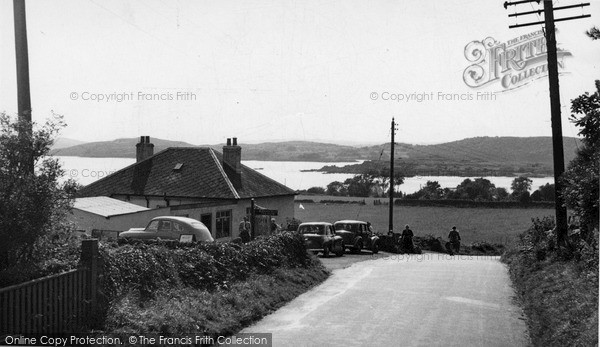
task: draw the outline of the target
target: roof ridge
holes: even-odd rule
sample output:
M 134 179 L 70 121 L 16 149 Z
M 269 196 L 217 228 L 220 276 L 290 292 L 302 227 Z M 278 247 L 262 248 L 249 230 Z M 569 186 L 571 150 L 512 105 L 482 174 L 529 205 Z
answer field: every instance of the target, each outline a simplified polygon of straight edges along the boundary
M 292 192 L 296 193 L 296 191 L 291 188 L 290 188 L 284 184 L 281 183 L 268 176 L 265 175 L 247 166 L 248 165 L 241 164 L 243 167 L 249 170 L 252 170 L 254 174 L 260 175 L 261 176 L 266 179 L 291 191 Z
M 214 152 L 214 149 L 208 147 L 209 152 L 211 156 L 215 162 L 219 171 L 223 176 L 225 180 L 225 181 L 236 199 L 240 199 L 240 195 L 239 194 L 233 185 L 231 181 L 224 170 L 224 169 L 220 162 L 217 158 Z

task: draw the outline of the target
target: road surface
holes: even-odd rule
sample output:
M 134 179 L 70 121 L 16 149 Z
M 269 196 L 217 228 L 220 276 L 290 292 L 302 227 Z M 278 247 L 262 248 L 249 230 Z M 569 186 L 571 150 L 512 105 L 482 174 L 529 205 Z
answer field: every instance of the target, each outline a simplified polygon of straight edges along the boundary
M 297 298 L 282 308 L 240 332 L 245 333 L 273 333 L 273 346 L 525 346 L 529 344 L 526 325 L 522 312 L 513 301 L 514 294 L 505 265 L 500 262 L 498 257 L 452 256 L 444 254 L 428 253 L 420 255 L 379 254 L 371 260 L 355 263 L 343 269 L 336 265 L 332 275 L 326 282 Z M 321 259 L 326 264 L 330 259 Z

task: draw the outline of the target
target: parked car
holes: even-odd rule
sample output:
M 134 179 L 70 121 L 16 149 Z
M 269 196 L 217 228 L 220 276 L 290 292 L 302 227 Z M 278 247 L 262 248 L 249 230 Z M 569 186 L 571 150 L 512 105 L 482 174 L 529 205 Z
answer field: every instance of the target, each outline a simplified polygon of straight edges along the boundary
M 373 234 L 373 230 L 370 230 L 366 222 L 354 220 L 341 220 L 334 223 L 335 233 L 343 238 L 345 246 L 355 252 L 359 252 L 363 249 L 371 250 L 374 255 L 379 252 L 379 237 Z
M 300 224 L 298 228 L 298 232 L 303 235 L 307 249 L 315 253 L 323 252 L 323 257 L 328 257 L 331 252 L 338 256 L 342 256 L 345 252 L 345 248 L 342 237 L 336 235 L 332 224 L 324 222 L 310 222 Z
M 119 234 L 119 238 L 152 239 L 157 239 L 180 240 L 182 235 L 192 235 L 192 241 L 205 241 L 210 242 L 214 241 L 208 228 L 201 222 L 191 218 L 172 216 L 160 216 L 152 219 L 145 228 L 132 228 Z

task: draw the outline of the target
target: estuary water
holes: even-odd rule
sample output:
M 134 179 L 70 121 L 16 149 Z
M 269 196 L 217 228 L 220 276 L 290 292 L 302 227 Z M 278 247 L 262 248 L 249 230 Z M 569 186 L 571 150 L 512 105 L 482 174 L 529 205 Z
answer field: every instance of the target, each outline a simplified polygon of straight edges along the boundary
M 241 163 L 293 189 L 306 189 L 317 186 L 324 187 L 332 181 L 343 181 L 353 176 L 352 174 L 326 174 L 318 172 L 302 172 L 302 170 L 318 169 L 326 165 L 342 166 L 352 164 L 360 163 L 360 161 L 354 162 L 339 162 L 335 163 L 325 162 L 293 162 L 271 161 L 260 161 L 248 160 Z M 58 156 L 65 170 L 65 178 L 73 178 L 84 186 L 134 163 L 136 159 L 130 158 L 106 158 L 72 157 Z M 477 177 L 443 176 L 414 176 L 406 179 L 399 189 L 405 193 L 412 193 L 417 191 L 428 181 L 438 181 L 443 188 L 454 188 L 466 178 L 473 179 Z M 510 193 L 510 186 L 514 177 L 496 176 L 483 177 L 488 179 L 498 187 L 505 187 Z M 540 178 L 532 178 L 532 186 L 533 190 L 547 183 L 554 183 L 554 177 L 542 177 Z

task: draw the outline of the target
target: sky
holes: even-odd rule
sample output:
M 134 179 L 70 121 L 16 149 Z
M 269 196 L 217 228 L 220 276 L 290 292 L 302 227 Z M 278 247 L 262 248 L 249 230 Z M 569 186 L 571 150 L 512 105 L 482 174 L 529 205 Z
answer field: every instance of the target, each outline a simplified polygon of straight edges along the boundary
M 73 1 L 26 1 L 31 93 L 34 121 L 41 123 L 54 112 L 63 115 L 67 125 L 60 136 L 85 141 L 99 141 L 141 136 L 184 141 L 197 145 L 223 143 L 228 137 L 237 137 L 240 143 L 304 140 L 350 144 L 371 144 L 389 141 L 391 118 L 399 122 L 395 141 L 409 143 L 438 143 L 478 136 L 551 136 L 550 107 L 548 80 L 537 75 L 522 81 L 523 86 L 508 90 L 497 80 L 474 89 L 466 84 L 463 74 L 474 62 L 467 60 L 468 43 L 490 38 L 500 44 L 541 30 L 541 25 L 512 29 L 508 25 L 543 20 L 543 15 L 509 18 L 516 8 L 503 9 L 503 1 L 460 0 L 452 1 L 383 0 L 363 1 L 266 0 L 232 1 L 77 0 Z M 563 136 L 577 136 L 577 129 L 569 123 L 570 100 L 587 91 L 594 92 L 594 80 L 599 78 L 600 42 L 589 39 L 584 32 L 600 22 L 600 1 L 590 1 L 592 6 L 556 12 L 556 18 L 589 13 L 593 17 L 557 23 L 558 48 L 570 53 L 560 59 L 563 64 L 560 77 Z M 0 111 L 17 114 L 16 79 L 12 1 L 0 0 Z M 519 12 L 542 8 L 535 3 L 517 6 Z M 575 0 L 554 1 L 555 6 L 575 4 Z M 488 67 L 488 60 L 477 66 Z M 517 74 L 516 68 L 507 72 Z

